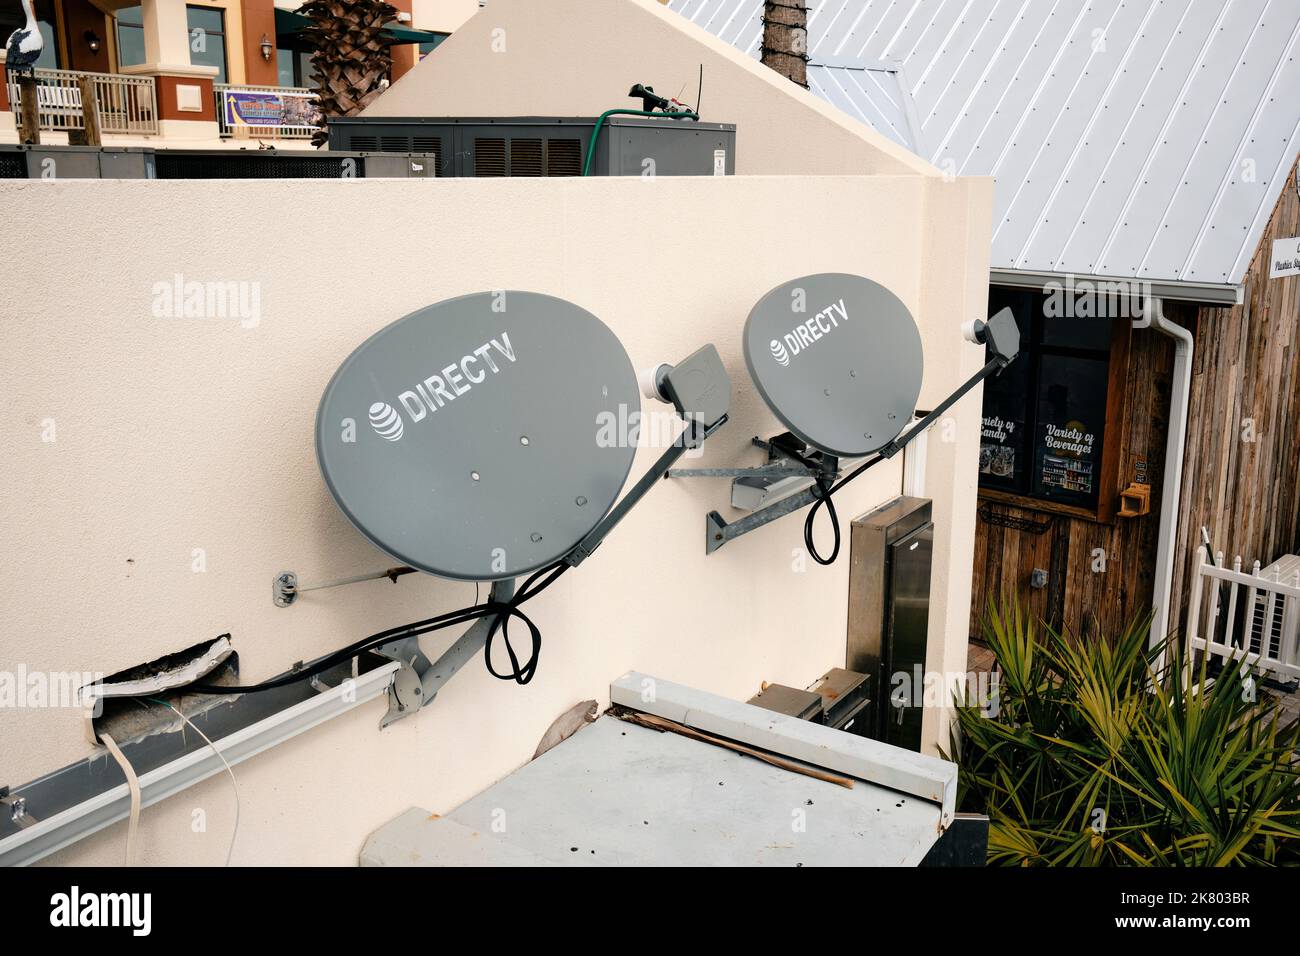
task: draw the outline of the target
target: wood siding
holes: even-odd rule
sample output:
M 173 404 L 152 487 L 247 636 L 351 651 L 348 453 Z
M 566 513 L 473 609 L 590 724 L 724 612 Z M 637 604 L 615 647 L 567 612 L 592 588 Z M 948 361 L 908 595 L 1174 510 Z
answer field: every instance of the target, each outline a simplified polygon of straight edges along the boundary
M 1188 436 L 1175 571 L 1175 591 L 1183 597 L 1170 625 L 1180 627 L 1196 561 L 1202 524 L 1209 530 L 1214 549 L 1267 564 L 1280 555 L 1300 550 L 1300 277 L 1269 279 L 1272 240 L 1300 235 L 1300 206 L 1293 167 L 1245 279 L 1242 305 L 1229 308 L 1202 308 L 1198 316 Z

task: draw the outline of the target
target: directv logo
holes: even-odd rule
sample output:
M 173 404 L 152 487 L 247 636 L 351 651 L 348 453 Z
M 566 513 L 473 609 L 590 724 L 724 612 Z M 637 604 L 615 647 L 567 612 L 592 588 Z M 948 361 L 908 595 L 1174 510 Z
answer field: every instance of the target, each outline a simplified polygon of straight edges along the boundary
M 848 316 L 844 300 L 840 299 L 801 324 L 797 325 L 780 339 L 773 339 L 769 345 L 774 360 L 783 367 L 788 366 L 793 356 L 798 355 L 837 327 L 841 321 L 847 321 Z
M 404 424 L 398 412 L 391 406 L 382 402 L 375 402 L 369 409 L 369 420 L 376 432 L 387 441 L 396 441 L 402 438 L 404 431 Z

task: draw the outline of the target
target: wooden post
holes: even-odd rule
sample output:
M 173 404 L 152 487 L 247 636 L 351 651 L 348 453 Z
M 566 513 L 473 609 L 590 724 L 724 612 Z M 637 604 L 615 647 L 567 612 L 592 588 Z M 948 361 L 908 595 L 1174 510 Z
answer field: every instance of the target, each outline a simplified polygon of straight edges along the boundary
M 761 62 L 802 87 L 808 88 L 806 69 L 807 37 L 807 8 L 802 0 L 765 0 L 764 6 Z
M 33 75 L 23 75 L 18 77 L 19 101 L 19 138 L 21 143 L 31 145 L 40 145 L 40 132 L 38 98 L 38 84 Z
M 78 86 L 80 97 L 83 121 L 82 130 L 69 130 L 69 143 L 73 145 L 102 146 L 102 137 L 100 116 L 93 77 L 83 74 L 78 77 Z

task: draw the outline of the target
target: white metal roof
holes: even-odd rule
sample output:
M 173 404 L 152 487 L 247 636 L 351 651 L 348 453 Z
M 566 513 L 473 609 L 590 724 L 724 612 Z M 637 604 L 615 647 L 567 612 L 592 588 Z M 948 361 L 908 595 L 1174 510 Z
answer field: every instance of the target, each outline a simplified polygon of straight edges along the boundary
M 809 0 L 810 86 L 818 95 L 948 171 L 996 177 L 992 267 L 1025 273 L 1070 273 L 1200 285 L 1240 284 L 1300 147 L 1300 3 L 1295 0 Z M 736 47 L 759 56 L 762 0 L 671 0 L 670 7 Z

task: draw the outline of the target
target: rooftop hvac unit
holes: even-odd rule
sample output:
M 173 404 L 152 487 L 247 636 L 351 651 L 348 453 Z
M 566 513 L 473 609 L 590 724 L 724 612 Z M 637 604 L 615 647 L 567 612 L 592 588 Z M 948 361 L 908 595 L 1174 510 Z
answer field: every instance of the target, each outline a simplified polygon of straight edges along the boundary
M 399 155 L 370 156 L 357 152 L 294 150 L 169 150 L 158 150 L 156 155 L 157 179 L 222 179 L 405 178 L 433 176 L 436 158 L 406 153 Z
M 735 174 L 735 125 L 684 120 L 665 114 L 653 116 L 572 117 L 440 118 L 418 117 L 339 117 L 329 121 L 329 149 L 371 152 L 421 152 L 436 156 L 439 177 L 508 177 L 581 176 L 589 161 L 588 174 L 606 176 L 633 175 L 699 176 Z
M 1283 647 L 1284 629 L 1288 599 L 1268 591 L 1255 591 L 1253 603 L 1249 610 L 1249 651 L 1274 660 L 1279 659 Z M 1295 582 L 1300 574 L 1300 555 L 1291 554 L 1283 556 L 1258 572 L 1262 579 L 1289 584 Z

